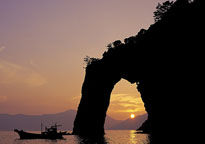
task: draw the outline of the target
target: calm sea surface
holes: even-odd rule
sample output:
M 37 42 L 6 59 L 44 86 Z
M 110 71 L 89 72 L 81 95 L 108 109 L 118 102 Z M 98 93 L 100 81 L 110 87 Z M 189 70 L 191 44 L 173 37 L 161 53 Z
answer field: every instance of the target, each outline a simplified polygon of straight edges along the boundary
M 102 144 L 149 144 L 149 135 L 147 134 L 136 134 L 136 131 L 134 130 L 107 130 L 105 136 L 105 138 L 98 141 L 94 141 L 84 138 L 77 136 L 71 135 L 67 135 L 63 137 L 66 139 L 60 140 L 20 140 L 18 134 L 12 131 L 0 131 L 0 144 L 99 144 L 97 143 Z M 39 132 L 34 132 L 37 133 L 41 133 Z

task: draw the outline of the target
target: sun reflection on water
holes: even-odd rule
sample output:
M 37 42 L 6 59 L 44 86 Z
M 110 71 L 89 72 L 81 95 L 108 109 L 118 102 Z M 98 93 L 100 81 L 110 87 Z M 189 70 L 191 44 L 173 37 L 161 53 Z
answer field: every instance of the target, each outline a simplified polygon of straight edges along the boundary
M 145 134 L 140 134 L 135 132 L 137 131 L 134 130 L 130 130 L 130 136 L 129 143 L 132 144 L 149 144 L 150 143 L 149 139 L 149 135 Z
M 136 135 L 137 134 L 133 132 L 135 131 L 130 131 L 130 143 L 135 144 L 137 143 Z

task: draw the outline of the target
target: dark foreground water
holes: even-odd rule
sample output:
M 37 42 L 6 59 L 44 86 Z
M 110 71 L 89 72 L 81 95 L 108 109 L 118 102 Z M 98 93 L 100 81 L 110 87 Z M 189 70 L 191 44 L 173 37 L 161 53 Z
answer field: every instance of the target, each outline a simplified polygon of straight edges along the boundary
M 149 144 L 149 135 L 147 134 L 136 134 L 136 131 L 134 130 L 107 130 L 105 135 L 104 138 L 101 139 L 96 142 L 96 140 L 93 140 L 95 141 L 86 138 L 78 137 L 80 136 L 70 135 L 64 136 L 65 139 L 61 140 L 20 140 L 18 134 L 13 132 L 14 131 L 0 131 L 0 144 L 99 144 L 97 143 L 102 144 Z M 40 132 L 35 132 L 38 133 Z

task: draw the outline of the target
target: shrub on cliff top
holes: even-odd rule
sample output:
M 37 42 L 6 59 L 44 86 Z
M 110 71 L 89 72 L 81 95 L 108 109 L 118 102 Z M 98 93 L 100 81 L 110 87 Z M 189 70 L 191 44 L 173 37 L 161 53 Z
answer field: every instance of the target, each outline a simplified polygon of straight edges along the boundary
M 85 62 L 87 66 L 93 63 L 94 62 L 101 60 L 98 58 L 96 58 L 87 56 L 84 58 L 84 62 Z
M 162 19 L 167 12 L 171 7 L 173 5 L 173 1 L 169 2 L 171 1 L 167 1 L 161 4 L 159 2 L 156 8 L 157 9 L 154 13 L 154 18 L 155 22 L 157 22 Z

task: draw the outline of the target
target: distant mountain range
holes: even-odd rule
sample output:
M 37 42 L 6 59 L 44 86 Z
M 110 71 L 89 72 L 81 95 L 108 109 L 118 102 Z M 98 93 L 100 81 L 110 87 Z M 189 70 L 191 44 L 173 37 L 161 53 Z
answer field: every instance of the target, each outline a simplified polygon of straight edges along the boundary
M 40 130 L 40 125 L 42 122 L 44 126 L 50 126 L 56 123 L 60 124 L 63 126 L 58 128 L 60 129 L 58 130 L 72 130 L 73 126 L 73 124 L 76 114 L 76 110 L 67 110 L 67 111 L 59 113 L 54 114 L 34 115 L 26 115 L 20 114 L 14 115 L 4 114 L 0 114 L 0 131 L 12 130 L 16 128 L 18 129 L 29 130 L 37 131 Z M 105 125 L 105 129 L 116 130 L 123 130 L 136 129 L 140 127 L 143 122 L 147 119 L 147 114 L 146 114 L 135 117 L 134 119 L 120 120 L 116 120 L 107 115 Z
M 106 129 L 119 130 L 129 130 L 138 129 L 147 118 L 147 114 L 143 114 L 145 115 L 141 115 L 137 116 L 133 119 L 130 118 L 126 120 L 122 121 L 118 123 L 116 123 L 112 125 L 111 125 L 108 127 L 107 128 L 105 127 Z

